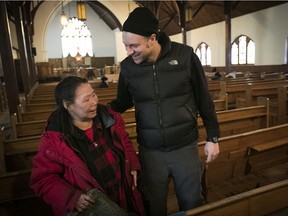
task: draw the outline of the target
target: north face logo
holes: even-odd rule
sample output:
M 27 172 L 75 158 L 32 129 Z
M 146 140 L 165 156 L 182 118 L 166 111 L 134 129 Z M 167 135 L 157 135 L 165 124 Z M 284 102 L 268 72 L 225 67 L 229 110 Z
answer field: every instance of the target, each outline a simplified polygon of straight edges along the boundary
M 178 61 L 176 60 L 172 60 L 168 63 L 171 65 L 178 65 Z

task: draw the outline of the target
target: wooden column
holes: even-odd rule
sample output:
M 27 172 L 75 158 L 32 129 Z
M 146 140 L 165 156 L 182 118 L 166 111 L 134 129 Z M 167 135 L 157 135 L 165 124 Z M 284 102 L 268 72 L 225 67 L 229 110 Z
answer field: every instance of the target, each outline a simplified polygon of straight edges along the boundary
M 183 39 L 183 44 L 187 45 L 187 38 L 186 21 L 185 13 L 187 2 L 185 1 L 177 1 L 178 9 L 179 7 L 180 22 Z
M 13 58 L 12 50 L 12 46 L 8 16 L 7 12 L 6 3 L 5 1 L 0 1 L 0 29 L 1 27 L 0 36 L 0 51 L 3 69 L 4 78 L 6 86 L 6 91 L 8 102 L 8 108 L 11 115 L 15 113 L 17 113 L 17 107 L 19 104 L 19 92 L 16 80 L 17 80 Z
M 30 83 L 31 87 L 34 86 L 37 81 L 36 68 L 36 66 L 34 56 L 37 54 L 32 52 L 33 42 L 33 33 L 34 35 L 32 19 L 30 9 L 31 1 L 26 1 L 23 7 L 22 8 L 23 21 L 24 29 L 24 33 L 26 44 L 26 48 L 29 68 L 30 74 Z
M 15 3 L 14 4 L 14 12 L 16 31 L 17 35 L 17 39 L 20 56 L 20 70 L 22 81 L 24 91 L 25 95 L 28 95 L 31 87 L 29 80 L 30 73 L 28 65 L 28 61 L 26 49 L 27 49 L 25 40 L 24 33 L 23 22 L 21 12 L 21 7 L 19 4 Z
M 231 1 L 224 1 L 224 5 L 225 21 L 225 41 L 226 47 L 225 45 L 226 50 L 225 61 L 226 72 L 227 74 L 231 72 L 231 7 L 232 9 L 231 5 L 232 5 Z

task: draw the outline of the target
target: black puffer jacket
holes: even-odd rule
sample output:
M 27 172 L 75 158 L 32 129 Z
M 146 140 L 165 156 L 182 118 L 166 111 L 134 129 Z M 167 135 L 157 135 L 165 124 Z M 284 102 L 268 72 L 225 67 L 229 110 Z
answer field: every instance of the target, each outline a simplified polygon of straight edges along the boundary
M 161 54 L 155 63 L 145 62 L 136 65 L 131 57 L 127 57 L 121 64 L 121 71 L 119 79 L 117 99 L 111 102 L 111 106 L 115 111 L 122 112 L 134 106 L 136 114 L 138 143 L 150 149 L 158 149 L 164 151 L 168 151 L 182 147 L 198 140 L 198 134 L 197 117 L 199 112 L 202 118 L 209 137 L 219 136 L 219 127 L 215 111 L 213 102 L 207 88 L 207 84 L 201 63 L 191 47 L 171 41 L 165 33 L 159 33 L 159 42 L 161 45 Z

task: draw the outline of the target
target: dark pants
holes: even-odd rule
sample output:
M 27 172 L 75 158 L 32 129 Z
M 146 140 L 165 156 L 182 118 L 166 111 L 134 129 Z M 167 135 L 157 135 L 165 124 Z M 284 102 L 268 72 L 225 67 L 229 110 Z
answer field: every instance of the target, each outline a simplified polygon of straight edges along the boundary
M 152 150 L 139 146 L 139 152 L 140 160 L 143 172 L 142 187 L 140 183 L 139 187 L 143 192 L 145 203 L 145 209 L 148 216 L 167 216 L 167 197 L 170 178 L 171 176 L 174 181 L 174 186 L 176 194 L 178 200 L 179 210 L 183 211 L 191 209 L 201 205 L 202 201 L 201 196 L 201 165 L 199 160 L 197 143 L 195 143 L 176 150 L 167 152 Z

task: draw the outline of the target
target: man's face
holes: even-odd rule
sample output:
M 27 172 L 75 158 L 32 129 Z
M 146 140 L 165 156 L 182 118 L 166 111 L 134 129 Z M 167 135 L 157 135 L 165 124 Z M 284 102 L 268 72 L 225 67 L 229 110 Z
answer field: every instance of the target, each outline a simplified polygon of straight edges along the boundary
M 152 57 L 153 49 L 153 44 L 155 40 L 155 36 L 146 37 L 128 32 L 122 32 L 122 39 L 125 46 L 126 52 L 127 50 L 127 55 L 132 57 L 135 63 L 138 64 L 142 63 L 144 61 L 153 61 Z

